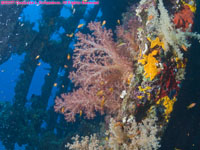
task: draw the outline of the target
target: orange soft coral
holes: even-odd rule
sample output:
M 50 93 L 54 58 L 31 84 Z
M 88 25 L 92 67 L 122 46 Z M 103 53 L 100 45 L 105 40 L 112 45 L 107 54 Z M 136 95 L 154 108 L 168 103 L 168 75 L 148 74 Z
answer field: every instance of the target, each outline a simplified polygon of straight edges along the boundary
M 194 22 L 193 21 L 194 14 L 193 13 L 188 5 L 184 5 L 183 9 L 175 14 L 174 16 L 174 20 L 173 20 L 177 28 L 182 28 L 183 32 L 184 31 L 189 28 L 190 23 L 192 26 Z
M 153 80 L 158 73 L 159 71 L 156 65 L 157 63 L 158 65 L 158 62 L 154 56 L 158 54 L 158 50 L 154 50 L 154 51 L 147 56 L 148 55 L 143 55 L 143 59 L 138 60 L 138 62 L 139 62 L 144 65 L 144 69 L 145 71 L 144 76 L 147 78 L 151 77 L 150 78 L 150 80 Z
M 147 38 L 151 43 L 151 44 L 150 48 L 154 48 L 155 46 L 159 46 L 163 48 L 165 51 L 164 42 L 160 41 L 159 36 L 158 38 L 157 36 L 155 40 L 151 40 L 149 37 Z

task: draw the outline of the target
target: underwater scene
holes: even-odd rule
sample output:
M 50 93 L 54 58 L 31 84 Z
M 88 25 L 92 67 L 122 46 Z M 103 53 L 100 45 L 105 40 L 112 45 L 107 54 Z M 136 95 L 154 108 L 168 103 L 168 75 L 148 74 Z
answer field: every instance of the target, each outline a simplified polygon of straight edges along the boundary
M 200 24 L 200 0 L 96 0 L 44 1 L 35 0 L 26 1 L 18 0 L 1 1 L 0 6 L 0 150 L 200 150 Z

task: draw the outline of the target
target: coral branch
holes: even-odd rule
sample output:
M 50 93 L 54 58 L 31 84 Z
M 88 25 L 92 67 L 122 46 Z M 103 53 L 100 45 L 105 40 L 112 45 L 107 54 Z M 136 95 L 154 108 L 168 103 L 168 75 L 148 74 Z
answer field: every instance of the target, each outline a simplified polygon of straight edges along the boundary
M 128 73 L 132 71 L 132 62 L 128 62 L 125 57 L 124 57 L 118 53 L 120 53 L 116 43 L 112 40 L 112 34 L 111 30 L 107 30 L 102 28 L 100 23 L 90 23 L 88 26 L 91 31 L 95 31 L 91 34 L 94 36 L 89 35 L 85 35 L 79 32 L 77 35 L 79 42 L 74 46 L 76 46 L 74 60 L 74 64 L 73 66 L 77 69 L 76 72 L 74 72 L 70 74 L 70 78 L 74 81 L 76 85 L 81 85 L 82 87 L 86 87 L 100 82 L 101 81 L 109 80 L 108 76 L 111 74 L 119 73 L 119 75 L 116 80 L 126 79 L 128 75 Z
M 75 121 L 75 116 L 76 114 L 80 114 L 81 116 L 81 111 L 85 113 L 86 114 L 86 118 L 90 119 L 95 117 L 95 111 L 100 111 L 103 115 L 103 110 L 100 106 L 100 102 L 101 103 L 93 93 L 87 93 L 82 89 L 78 89 L 78 90 L 68 95 L 64 94 L 61 95 L 61 98 L 57 97 L 55 101 L 55 105 L 54 107 L 56 112 L 60 112 L 64 114 L 67 121 Z

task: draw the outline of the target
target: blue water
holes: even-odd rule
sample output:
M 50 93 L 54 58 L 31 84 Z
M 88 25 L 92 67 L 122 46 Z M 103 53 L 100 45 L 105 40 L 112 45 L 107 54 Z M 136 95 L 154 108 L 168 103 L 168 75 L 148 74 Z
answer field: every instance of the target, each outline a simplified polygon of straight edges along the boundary
M 41 5 L 28 5 L 27 7 L 23 9 L 23 11 L 20 16 L 19 18 L 20 22 L 26 22 L 26 21 L 33 25 L 32 29 L 35 31 L 39 32 L 39 24 L 41 23 L 42 19 L 42 14 Z
M 25 83 L 19 83 L 20 79 L 21 80 L 20 76 L 24 74 L 24 71 L 20 68 L 24 61 L 25 57 L 27 53 L 31 47 L 28 48 L 20 55 L 16 54 L 12 54 L 9 59 L 0 66 L 0 98 L 1 102 L 9 102 L 14 103 L 16 95 L 16 88 L 15 90 L 17 84 L 21 86 L 26 85 L 26 80 L 21 81 Z M 46 81 L 47 76 L 52 68 L 52 64 L 43 60 L 40 55 L 37 61 L 34 55 L 34 57 L 37 62 L 31 81 L 27 90 L 26 101 L 24 106 L 27 110 L 32 109 L 33 105 L 35 105 L 34 98 L 39 98 L 42 94 L 42 88 Z M 49 27 L 43 27 L 45 23 L 44 22 L 43 17 L 44 13 L 44 9 L 42 5 L 29 5 L 24 8 L 18 18 L 19 24 L 23 30 L 23 28 L 31 27 L 32 32 L 40 33 L 42 26 L 45 30 Z M 46 111 L 51 111 L 54 104 L 54 98 L 59 94 L 58 92 L 63 83 L 62 84 L 61 78 L 66 78 L 65 73 L 66 75 L 66 70 L 64 70 L 62 65 L 55 76 L 52 88 L 50 89 L 50 93 L 46 107 Z M 54 25 L 57 26 L 54 31 L 50 31 L 51 33 L 49 36 L 48 42 L 50 43 L 54 42 L 54 44 L 62 44 L 63 40 L 63 36 L 71 31 L 70 27 L 62 26 L 65 23 L 60 24 L 58 28 L 58 22 L 53 22 Z M 71 5 L 63 5 L 59 10 L 59 18 L 67 21 L 68 18 L 73 17 L 78 11 L 77 6 L 73 7 L 76 9 L 72 15 L 73 10 Z M 83 24 L 86 26 L 86 22 L 85 20 L 89 15 L 89 11 L 93 10 L 95 5 L 88 5 L 84 12 L 84 13 L 76 25 Z M 15 150 L 21 150 L 26 149 L 27 143 L 22 144 L 23 141 L 16 140 L 13 146 Z M 76 39 L 75 35 L 74 37 L 70 39 L 69 46 L 69 50 L 65 49 L 66 53 L 72 53 L 74 48 L 74 44 Z M 43 120 L 40 126 L 41 130 L 47 130 L 50 124 Z M 63 92 L 68 92 L 72 90 L 72 85 L 71 81 L 67 81 L 69 82 L 65 85 L 65 91 Z M 51 19 L 51 14 L 49 15 L 51 8 L 45 7 L 46 13 L 45 15 Z M 52 130 L 52 134 L 57 135 L 59 131 L 55 126 Z M 2 142 L 0 142 L 0 149 L 6 149 Z M 56 122 L 56 119 L 55 124 L 61 121 L 59 115 Z M 75 34 L 80 30 L 75 27 L 74 34 Z M 10 133 L 12 137 L 17 136 L 13 133 Z M 6 140 L 6 136 L 2 139 L 2 140 Z M 41 136 L 40 132 L 37 136 Z M 11 127 L 8 123 L 7 125 L 9 126 Z M 8 132 L 4 134 L 8 134 L 9 130 Z M 42 99 L 39 100 L 42 101 Z
M 1 101 L 12 101 L 14 97 L 14 89 L 16 85 L 16 82 L 20 74 L 24 72 L 20 70 L 20 67 L 21 63 L 24 59 L 24 54 L 20 55 L 13 54 L 9 59 L 8 61 L 1 65 L 0 66 L 0 77 L 1 81 L 0 90 L 0 97 Z

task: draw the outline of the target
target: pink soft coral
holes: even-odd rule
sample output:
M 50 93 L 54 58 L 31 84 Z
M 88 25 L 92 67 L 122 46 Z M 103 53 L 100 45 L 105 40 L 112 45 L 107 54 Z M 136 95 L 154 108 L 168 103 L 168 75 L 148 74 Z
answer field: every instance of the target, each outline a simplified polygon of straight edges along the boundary
M 100 106 L 100 101 L 94 93 L 87 93 L 82 89 L 81 88 L 68 95 L 66 94 L 62 94 L 60 99 L 58 96 L 55 101 L 55 107 L 54 107 L 56 112 L 60 112 L 64 114 L 67 121 L 75 121 L 75 115 L 78 114 L 82 115 L 82 111 L 83 112 L 86 114 L 86 118 L 90 119 L 95 117 L 95 111 L 100 111 L 102 115 L 103 114 L 103 110 Z M 95 100 L 95 104 L 94 102 Z
M 190 23 L 192 26 L 194 22 L 193 21 L 194 14 L 192 12 L 189 7 L 190 6 L 185 5 L 181 11 L 177 12 L 174 16 L 174 22 L 177 28 L 182 28 L 183 32 L 184 31 L 189 28 Z
M 75 115 L 78 114 L 81 116 L 83 112 L 85 114 L 85 118 L 90 119 L 94 118 L 96 115 L 97 110 L 100 114 L 104 114 L 105 112 L 109 114 L 112 114 L 118 110 L 120 106 L 120 101 L 117 101 L 111 98 L 106 100 L 104 97 L 101 97 L 97 96 L 95 89 L 90 89 L 90 91 L 86 91 L 81 88 L 69 94 L 62 94 L 60 99 L 58 96 L 55 101 L 55 107 L 54 107 L 56 112 L 60 112 L 64 114 L 67 121 L 75 121 Z
M 74 52 L 74 65 L 73 65 L 76 70 L 70 74 L 70 79 L 74 82 L 76 86 L 81 88 L 68 95 L 64 94 L 60 97 L 62 98 L 57 97 L 55 101 L 55 111 L 63 113 L 67 121 L 75 121 L 75 115 L 84 113 L 87 119 L 94 118 L 96 110 L 102 114 L 106 112 L 108 114 L 115 114 L 119 108 L 121 103 L 121 99 L 119 97 L 121 93 L 126 87 L 127 83 L 126 82 L 129 76 L 132 72 L 132 56 L 128 54 L 128 48 L 126 43 L 121 46 L 114 42 L 112 38 L 112 34 L 111 30 L 107 30 L 102 27 L 100 23 L 90 23 L 88 26 L 91 31 L 93 31 L 92 35 L 86 35 L 79 32 L 77 35 L 79 42 L 77 42 Z
M 107 30 L 104 28 L 102 28 L 100 23 L 90 23 L 88 26 L 91 31 L 95 31 L 91 34 L 94 36 L 88 35 L 86 35 L 79 32 L 77 35 L 79 42 L 75 45 L 76 47 L 74 51 L 75 53 L 74 61 L 74 65 L 73 66 L 77 69 L 76 72 L 71 73 L 70 77 L 74 82 L 77 85 L 81 85 L 82 87 L 86 87 L 91 85 L 98 84 L 103 81 L 109 82 L 114 76 L 116 80 L 122 80 L 127 78 L 130 72 L 132 72 L 132 63 L 131 61 L 127 61 L 127 57 L 123 57 L 122 52 L 125 54 L 126 50 L 127 49 L 119 50 L 117 43 L 114 42 L 112 37 L 113 35 L 111 30 Z

